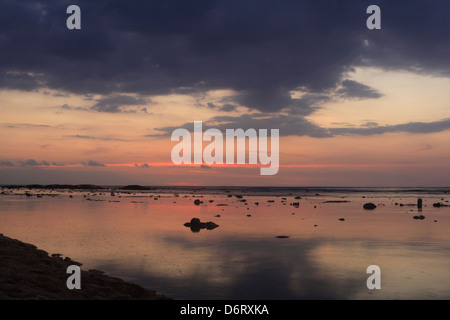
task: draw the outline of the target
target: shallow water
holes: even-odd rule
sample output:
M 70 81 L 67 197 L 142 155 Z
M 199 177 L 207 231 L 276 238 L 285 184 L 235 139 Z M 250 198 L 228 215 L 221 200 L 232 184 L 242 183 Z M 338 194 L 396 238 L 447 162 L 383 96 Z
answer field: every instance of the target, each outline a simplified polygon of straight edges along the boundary
M 212 192 L 208 189 L 191 194 L 181 193 L 177 196 L 167 190 L 139 192 L 115 192 L 114 198 L 108 193 L 73 192 L 65 190 L 32 190 L 33 197 L 26 197 L 22 189 L 0 197 L 0 233 L 31 243 L 50 253 L 61 253 L 83 263 L 83 269 L 95 268 L 179 299 L 450 299 L 450 282 L 447 272 L 450 268 L 450 207 L 433 208 L 432 204 L 439 201 L 447 204 L 447 194 L 440 190 L 415 190 L 411 192 L 386 190 L 379 192 L 347 190 L 321 190 L 320 194 L 280 190 L 267 194 L 260 191 L 242 195 L 243 199 L 231 197 L 223 190 Z M 378 265 L 381 269 L 381 290 L 369 290 L 365 283 L 370 275 L 365 272 L 369 265 Z M 194 232 L 183 225 L 195 216 L 204 222 L 213 221 L 219 225 L 217 229 Z M 419 213 L 416 207 L 417 195 L 424 199 L 424 209 Z M 365 210 L 361 207 L 367 202 L 373 202 L 379 206 L 374 210 Z M 413 215 L 425 215 L 425 220 L 414 220 Z M 37 193 L 54 194 L 55 196 L 35 197 Z M 195 198 L 204 202 L 200 205 L 194 205 Z M 296 194 L 301 194 L 303 199 L 294 199 Z M 298 208 L 289 204 L 299 202 Z M 395 202 L 412 205 L 399 206 Z M 275 238 L 281 235 L 289 238 Z

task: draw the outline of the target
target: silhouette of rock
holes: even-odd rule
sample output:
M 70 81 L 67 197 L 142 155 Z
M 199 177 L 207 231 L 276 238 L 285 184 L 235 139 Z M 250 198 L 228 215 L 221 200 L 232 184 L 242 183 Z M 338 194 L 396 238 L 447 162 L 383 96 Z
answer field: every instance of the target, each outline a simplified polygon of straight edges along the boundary
M 420 210 L 422 207 L 422 199 L 419 198 L 417 201 L 417 206 Z
M 418 220 L 424 220 L 425 218 L 425 216 L 421 215 L 417 216 L 414 216 L 413 219 Z
M 276 236 L 276 238 L 282 239 L 289 238 L 289 236 L 283 235 L 278 235 L 280 236 Z
M 212 230 L 220 226 L 218 225 L 213 222 L 201 222 L 200 219 L 196 218 L 192 218 L 191 221 L 184 224 L 185 227 L 189 227 L 190 228 L 192 232 L 198 232 L 202 229 Z
M 433 203 L 433 207 L 447 207 L 450 205 L 446 205 L 440 202 L 436 202 L 438 203 Z
M 372 203 L 368 203 L 364 204 L 363 208 L 367 210 L 372 210 L 376 208 L 376 205 Z
M 198 199 L 197 198 L 194 202 L 195 205 L 201 205 L 199 204 L 204 203 Z

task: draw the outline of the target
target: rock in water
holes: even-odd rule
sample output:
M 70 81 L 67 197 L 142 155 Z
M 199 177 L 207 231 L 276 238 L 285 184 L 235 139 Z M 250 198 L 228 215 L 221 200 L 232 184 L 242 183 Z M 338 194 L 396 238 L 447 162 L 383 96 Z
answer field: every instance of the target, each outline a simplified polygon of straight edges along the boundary
M 367 210 L 372 210 L 376 208 L 376 205 L 372 203 L 368 203 L 364 204 L 363 208 Z
M 196 218 L 192 218 L 190 222 L 185 223 L 184 226 L 188 227 L 190 228 L 192 232 L 198 232 L 202 229 L 212 230 L 218 227 L 220 225 L 218 225 L 213 222 L 201 222 L 200 219 Z

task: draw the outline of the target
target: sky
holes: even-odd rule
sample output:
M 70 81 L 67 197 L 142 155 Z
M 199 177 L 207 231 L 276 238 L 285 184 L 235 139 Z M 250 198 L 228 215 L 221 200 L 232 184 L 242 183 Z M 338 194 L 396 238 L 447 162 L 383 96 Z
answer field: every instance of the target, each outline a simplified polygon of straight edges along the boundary
M 448 186 L 450 177 L 450 27 L 448 1 L 381 1 L 321 0 L 315 1 L 271 0 L 185 0 L 181 1 L 55 0 L 1 0 L 0 8 L 0 184 L 74 184 L 121 185 L 129 184 L 152 185 L 365 186 Z M 216 128 L 225 134 L 226 129 L 279 129 L 279 169 L 276 175 L 262 176 L 258 165 L 172 164 L 171 152 L 177 142 L 171 140 L 171 133 L 178 128 L 192 129 L 194 121 L 202 121 L 204 128 Z M 68 5 L 78 5 L 81 11 L 81 29 L 67 29 Z M 378 5 L 381 11 L 381 29 L 368 29 L 366 23 L 371 14 L 365 13 L 369 5 Z

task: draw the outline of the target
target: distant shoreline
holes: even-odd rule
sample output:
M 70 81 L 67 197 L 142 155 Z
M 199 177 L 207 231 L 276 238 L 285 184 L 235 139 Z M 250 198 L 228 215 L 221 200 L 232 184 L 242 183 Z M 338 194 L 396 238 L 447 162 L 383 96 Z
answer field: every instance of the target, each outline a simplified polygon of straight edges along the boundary
M 67 278 L 71 275 L 66 273 L 68 265 L 82 265 L 67 257 L 63 258 L 58 255 L 51 256 L 46 252 L 34 246 L 0 234 L 0 290 L 0 300 L 172 300 L 166 296 L 144 288 L 136 284 L 126 282 L 118 278 L 108 276 L 97 270 L 81 271 L 81 290 L 69 290 L 66 285 Z

